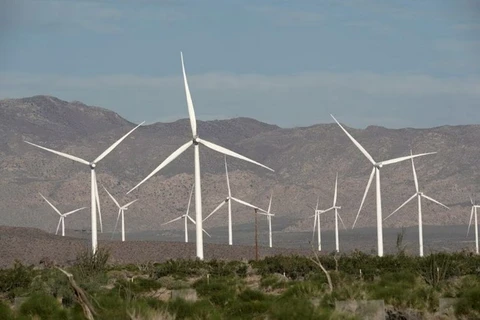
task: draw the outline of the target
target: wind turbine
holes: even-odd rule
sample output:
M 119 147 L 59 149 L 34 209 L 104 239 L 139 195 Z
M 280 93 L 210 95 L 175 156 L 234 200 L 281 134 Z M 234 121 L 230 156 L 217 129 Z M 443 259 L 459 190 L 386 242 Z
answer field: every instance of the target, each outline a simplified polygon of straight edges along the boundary
M 158 167 L 136 186 L 131 190 L 127 194 L 137 188 L 147 180 L 176 158 L 191 146 L 194 146 L 195 188 L 196 230 L 196 254 L 198 258 L 202 260 L 204 259 L 203 246 L 203 227 L 201 189 L 200 161 L 199 152 L 199 143 L 215 151 L 250 162 L 270 170 L 274 172 L 274 170 L 255 161 L 218 145 L 199 138 L 197 131 L 197 126 L 193 103 L 188 84 L 183 59 L 183 55 L 181 52 L 181 59 L 184 83 L 188 110 L 192 134 L 192 139 L 180 147 L 162 162 Z
M 127 211 L 129 206 L 137 201 L 139 199 L 136 199 L 128 203 L 123 206 L 121 206 L 118 202 L 105 187 L 103 187 L 107 193 L 119 209 L 116 222 L 114 229 L 112 233 L 112 240 L 120 217 L 121 215 L 121 220 L 122 238 L 122 242 L 126 241 L 125 240 L 125 225 L 124 212 L 126 209 Z
M 339 234 L 338 221 L 340 218 L 340 221 L 345 229 L 346 229 L 345 225 L 343 221 L 343 220 L 337 210 L 342 208 L 341 207 L 336 205 L 337 197 L 338 176 L 338 172 L 336 175 L 335 184 L 334 198 L 333 202 L 333 206 L 325 211 L 326 212 L 332 210 L 334 210 L 335 216 L 335 234 L 336 248 L 336 252 L 339 252 Z
M 208 216 L 203 219 L 204 222 L 227 203 L 228 203 L 228 225 L 229 245 L 233 244 L 232 218 L 231 201 L 233 201 L 238 203 L 257 210 L 262 214 L 267 215 L 267 217 L 270 217 L 270 213 L 258 207 L 237 198 L 233 197 L 232 198 L 230 185 L 229 180 L 228 168 L 227 164 L 226 155 L 224 159 L 227 183 L 228 195 Z
M 71 214 L 84 209 L 87 207 L 83 207 L 63 214 L 48 200 L 40 193 L 39 193 L 44 200 L 60 215 L 59 222 L 56 229 L 56 233 L 55 233 L 57 236 L 59 229 L 60 225 L 62 225 L 62 236 L 65 236 L 65 223 L 64 221 L 65 217 Z
M 436 153 L 436 152 L 425 153 L 421 154 L 406 156 L 378 162 L 376 162 L 370 154 L 361 146 L 359 142 L 355 140 L 341 124 L 337 121 L 333 115 L 330 115 L 355 145 L 364 155 L 371 163 L 373 167 L 366 188 L 364 195 L 362 199 L 361 204 L 355 219 L 352 229 L 353 229 L 359 216 L 372 181 L 375 175 L 376 181 L 376 202 L 377 224 L 377 244 L 378 256 L 383 257 L 383 244 L 382 213 L 381 195 L 380 174 L 380 170 L 383 166 L 400 162 L 417 157 L 423 156 Z
M 187 209 L 186 213 L 181 216 L 162 224 L 162 225 L 166 225 L 184 218 L 185 234 L 185 242 L 188 243 L 188 220 L 190 220 L 196 226 L 196 222 L 189 215 L 189 210 L 194 187 L 194 185 L 192 185 L 188 202 Z M 209 233 L 207 231 L 203 229 L 203 231 L 207 236 L 211 237 Z
M 322 214 L 333 209 L 334 208 L 330 208 L 326 210 L 324 210 L 318 209 L 319 201 L 320 196 L 318 196 L 314 215 L 309 218 L 314 217 L 314 221 L 312 239 L 314 238 L 315 234 L 315 228 L 317 228 L 318 251 L 321 251 L 321 234 L 320 215 Z
M 430 197 L 424 194 L 423 192 L 419 191 L 419 186 L 413 158 L 411 160 L 416 192 L 406 201 L 399 207 L 383 220 L 387 219 L 401 209 L 405 205 L 416 197 L 418 201 L 418 213 L 419 235 L 419 256 L 422 257 L 424 256 L 423 247 L 423 234 L 422 211 L 422 198 L 426 199 L 446 208 L 449 209 L 449 207 Z
M 92 252 L 95 254 L 98 245 L 97 234 L 96 205 L 98 207 L 100 215 L 100 204 L 99 200 L 98 189 L 95 170 L 97 163 L 109 154 L 116 147 L 129 135 L 136 129 L 145 122 L 142 122 L 126 134 L 113 144 L 101 154 L 94 160 L 90 162 L 78 157 L 44 147 L 34 144 L 30 142 L 24 141 L 29 144 L 39 148 L 61 156 L 81 163 L 89 166 L 91 170 L 91 221 L 92 243 Z M 100 216 L 100 224 L 102 229 L 101 216 Z
M 271 218 L 275 215 L 271 213 L 271 207 L 273 196 L 273 191 L 272 191 L 269 202 L 267 213 L 267 218 L 269 229 L 269 247 L 272 248 L 272 227 Z
M 478 205 L 476 205 L 476 201 L 470 197 L 470 200 L 472 205 L 470 219 L 467 231 L 467 236 L 468 236 L 472 221 L 473 216 L 475 217 L 474 221 L 475 227 L 475 236 L 476 250 L 476 254 L 479 254 L 479 244 L 478 229 L 478 225 L 477 208 L 479 208 L 480 206 Z

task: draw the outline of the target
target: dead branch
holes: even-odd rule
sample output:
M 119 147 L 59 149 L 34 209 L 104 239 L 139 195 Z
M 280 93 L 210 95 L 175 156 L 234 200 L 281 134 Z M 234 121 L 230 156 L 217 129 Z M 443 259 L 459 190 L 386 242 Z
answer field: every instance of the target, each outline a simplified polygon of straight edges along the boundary
M 94 315 L 96 315 L 96 312 L 89 300 L 84 290 L 79 286 L 78 285 L 74 279 L 72 274 L 64 270 L 59 267 L 55 267 L 59 270 L 65 274 L 68 278 L 70 284 L 74 291 L 77 302 L 80 304 L 83 310 L 85 317 L 89 320 L 94 320 Z

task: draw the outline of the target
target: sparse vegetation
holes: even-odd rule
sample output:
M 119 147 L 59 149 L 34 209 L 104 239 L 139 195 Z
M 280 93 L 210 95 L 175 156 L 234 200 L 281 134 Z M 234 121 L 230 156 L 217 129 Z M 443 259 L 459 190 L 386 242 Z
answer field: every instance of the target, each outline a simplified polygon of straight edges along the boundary
M 439 299 L 445 297 L 457 299 L 450 311 L 443 311 L 448 318 L 473 319 L 480 317 L 480 257 L 465 253 L 434 253 L 422 258 L 407 255 L 403 252 L 381 258 L 359 252 L 348 255 L 327 255 L 309 258 L 300 256 L 276 256 L 249 262 L 214 260 L 209 261 L 189 260 L 171 260 L 164 263 L 118 266 L 108 266 L 108 251 L 99 249 L 96 256 L 81 253 L 69 271 L 53 267 L 38 269 L 17 262 L 12 268 L 0 270 L 0 319 L 86 319 L 86 309 L 91 310 L 92 319 L 303 319 L 356 319 L 354 315 L 343 314 L 335 310 L 335 301 L 383 299 L 390 313 L 414 312 L 425 317 L 439 315 Z

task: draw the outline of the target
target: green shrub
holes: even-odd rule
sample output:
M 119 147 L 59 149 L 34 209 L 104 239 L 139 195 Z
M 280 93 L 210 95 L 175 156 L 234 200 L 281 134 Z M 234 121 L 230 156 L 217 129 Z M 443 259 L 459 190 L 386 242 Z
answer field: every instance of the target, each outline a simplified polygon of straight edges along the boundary
M 85 250 L 79 253 L 73 266 L 81 277 L 86 278 L 102 273 L 106 272 L 108 269 L 108 262 L 110 255 L 110 251 L 106 248 L 98 247 L 94 255 L 90 250 Z
M 12 320 L 15 318 L 11 309 L 7 304 L 0 300 L 0 319 L 7 320 Z
M 455 314 L 458 316 L 462 316 L 468 319 L 480 319 L 480 286 L 466 289 L 460 296 L 458 301 L 455 306 Z
M 32 317 L 36 316 L 42 319 L 46 319 L 59 320 L 68 319 L 68 315 L 67 311 L 62 309 L 58 301 L 52 296 L 41 293 L 33 293 L 20 307 L 20 315 Z
M 24 289 L 28 288 L 35 274 L 33 270 L 33 266 L 25 266 L 20 262 L 16 260 L 14 264 L 13 268 L 7 269 L 0 269 L 0 292 L 6 293 L 9 292 L 13 292 L 14 289 L 20 288 Z

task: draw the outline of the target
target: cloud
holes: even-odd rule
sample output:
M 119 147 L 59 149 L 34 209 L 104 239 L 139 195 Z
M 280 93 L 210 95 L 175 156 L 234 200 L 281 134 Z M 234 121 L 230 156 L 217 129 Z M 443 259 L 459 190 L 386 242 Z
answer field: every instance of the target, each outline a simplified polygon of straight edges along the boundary
M 366 72 L 345 73 L 319 72 L 270 76 L 258 74 L 242 74 L 212 73 L 189 75 L 189 81 L 197 113 L 200 119 L 212 119 L 218 116 L 223 117 L 246 116 L 288 127 L 326 122 L 330 122 L 329 113 L 335 113 L 350 125 L 363 127 L 372 124 L 394 127 L 426 127 L 447 124 L 462 124 L 479 122 L 478 103 L 480 96 L 480 77 L 436 77 L 424 74 L 378 74 Z M 12 73 L 0 75 L 0 98 L 22 97 L 38 94 L 50 94 L 66 100 L 78 100 L 89 104 L 102 106 L 116 111 L 128 119 L 134 121 L 153 119 L 174 120 L 178 117 L 186 117 L 184 90 L 180 76 L 150 77 L 130 74 L 83 77 L 41 74 Z
M 249 6 L 248 8 L 250 11 L 258 13 L 266 17 L 276 24 L 283 25 L 316 25 L 325 21 L 325 16 L 320 13 L 312 11 L 307 11 L 278 6 Z
M 0 27 L 12 30 L 25 30 L 34 32 L 43 31 L 62 31 L 76 29 L 106 34 L 123 32 L 126 25 L 125 21 L 154 20 L 158 22 L 170 22 L 182 19 L 186 16 L 177 10 L 167 1 L 157 3 L 151 2 L 147 6 L 119 1 L 79 1 L 57 0 L 6 0 L 0 11 Z

